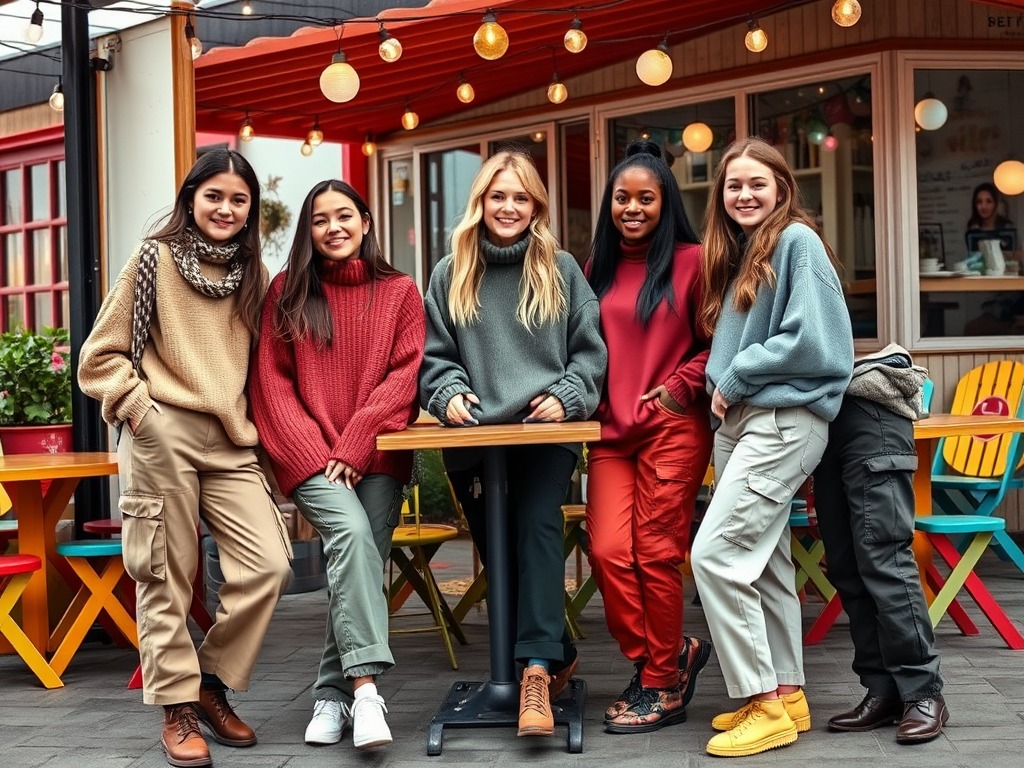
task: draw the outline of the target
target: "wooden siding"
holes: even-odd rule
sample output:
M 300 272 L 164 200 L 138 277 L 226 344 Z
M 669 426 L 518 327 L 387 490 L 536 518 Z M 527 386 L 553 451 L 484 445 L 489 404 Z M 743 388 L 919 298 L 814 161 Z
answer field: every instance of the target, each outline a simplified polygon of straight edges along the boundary
M 0 113 L 0 137 L 10 136 L 16 134 L 63 124 L 63 114 L 55 111 L 45 102 Z
M 743 46 L 746 24 L 738 21 L 733 27 L 672 46 L 673 77 L 662 87 L 651 89 L 641 84 L 635 73 L 635 57 L 565 81 L 572 101 L 610 95 L 637 96 L 637 89 L 646 89 L 654 97 L 682 87 L 684 80 L 758 66 L 775 69 L 783 66 L 789 59 L 829 53 L 834 59 L 847 55 L 842 49 L 887 40 L 974 40 L 1004 43 L 1022 38 L 1009 38 L 1002 29 L 989 27 L 989 16 L 1015 16 L 1019 13 L 967 0 L 933 0 L 912 3 L 905 0 L 861 0 L 864 16 L 852 28 L 841 28 L 831 20 L 833 0 L 818 1 L 757 19 L 769 37 L 769 45 L 761 54 L 751 53 Z M 465 122 L 489 116 L 507 116 L 518 111 L 550 108 L 545 91 L 539 89 L 474 109 L 458 112 L 430 126 Z

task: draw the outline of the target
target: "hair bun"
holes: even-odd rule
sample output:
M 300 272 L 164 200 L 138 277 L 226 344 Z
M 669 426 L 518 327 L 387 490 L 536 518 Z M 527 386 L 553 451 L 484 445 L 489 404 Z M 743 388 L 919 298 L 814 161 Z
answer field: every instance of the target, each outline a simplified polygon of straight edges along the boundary
M 659 159 L 663 159 L 662 151 L 659 145 L 648 139 L 641 139 L 631 142 L 626 148 L 625 157 L 629 157 L 640 154 L 647 154 Z

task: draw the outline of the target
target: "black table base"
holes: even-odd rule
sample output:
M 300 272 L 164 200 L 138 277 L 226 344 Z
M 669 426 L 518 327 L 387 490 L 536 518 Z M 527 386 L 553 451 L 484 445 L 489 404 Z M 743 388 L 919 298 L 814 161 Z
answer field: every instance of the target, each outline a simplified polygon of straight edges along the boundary
M 472 728 L 518 726 L 519 702 L 520 687 L 518 683 L 474 682 L 459 681 L 453 685 L 447 697 L 431 720 L 428 737 L 427 754 L 433 756 L 441 755 L 444 728 Z M 587 689 L 585 681 L 573 679 L 561 697 L 551 705 L 556 728 L 568 726 L 567 747 L 569 753 L 583 753 L 583 718 Z

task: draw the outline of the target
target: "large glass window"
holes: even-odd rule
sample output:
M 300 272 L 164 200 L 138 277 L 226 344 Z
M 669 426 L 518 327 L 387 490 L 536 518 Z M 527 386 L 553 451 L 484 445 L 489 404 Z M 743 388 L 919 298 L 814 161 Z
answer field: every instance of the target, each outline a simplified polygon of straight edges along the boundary
M 412 156 L 388 160 L 387 167 L 390 194 L 389 207 L 389 253 L 392 265 L 397 269 L 416 278 L 417 272 L 416 253 L 415 206 L 415 187 L 412 175 Z
M 590 127 L 589 120 L 561 126 L 561 181 L 560 188 L 562 192 L 561 241 L 563 248 L 573 255 L 580 264 L 584 264 L 589 255 L 593 229 L 591 206 L 592 189 Z
M 778 148 L 794 171 L 805 208 L 814 215 L 825 237 L 840 261 L 855 338 L 878 338 L 878 321 L 871 85 L 870 75 L 855 75 L 846 78 L 812 81 L 798 86 L 756 94 L 750 98 L 753 131 Z
M 1013 174 L 1014 168 L 1024 171 L 1020 163 L 999 168 L 1004 161 L 1024 160 L 1024 107 L 1019 102 L 1024 83 L 1024 71 L 952 69 L 914 71 L 920 304 L 922 337 L 1024 335 L 1024 279 L 1021 275 L 1021 243 L 1018 225 L 1024 218 L 1024 174 Z
M 425 154 L 423 158 L 426 184 L 426 240 L 425 245 L 426 263 L 425 278 L 429 281 L 429 275 L 440 260 L 450 252 L 450 241 L 452 232 L 461 219 L 467 203 L 471 184 L 482 164 L 479 144 L 471 144 L 463 147 Z M 394 195 L 394 180 L 392 180 L 392 195 Z

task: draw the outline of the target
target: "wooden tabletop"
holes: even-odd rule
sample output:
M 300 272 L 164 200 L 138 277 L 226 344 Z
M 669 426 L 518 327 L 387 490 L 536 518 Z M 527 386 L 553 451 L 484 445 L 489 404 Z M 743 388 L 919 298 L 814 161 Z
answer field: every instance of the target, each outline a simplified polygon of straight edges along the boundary
M 1024 432 L 1024 419 L 1005 416 L 933 414 L 926 418 L 914 423 L 914 436 L 916 440 L 958 436 L 983 435 L 993 435 L 1017 432 Z
M 68 452 L 66 453 L 13 455 L 0 457 L 0 482 L 12 482 L 30 480 L 51 480 L 61 478 L 86 477 L 118 474 L 117 453 L 89 452 Z
M 377 439 L 377 448 L 382 451 L 433 448 L 468 447 L 600 441 L 600 423 L 592 421 L 555 422 L 519 424 L 484 425 L 468 427 L 448 427 L 434 423 L 416 423 L 399 432 L 380 434 Z

